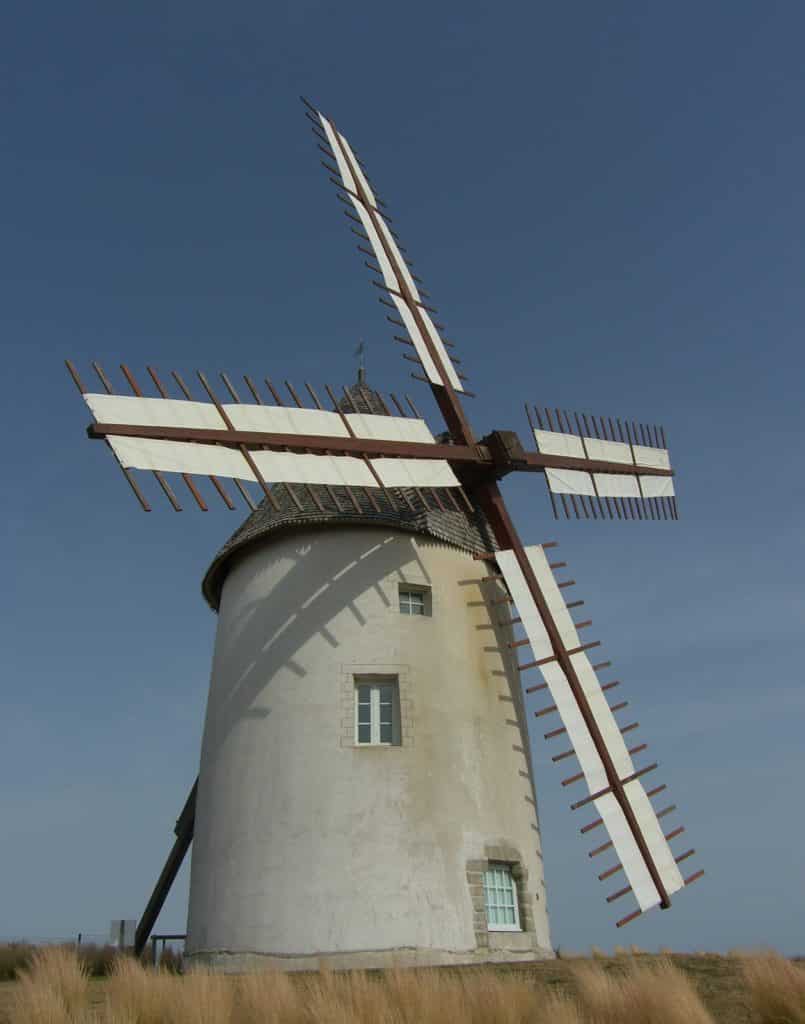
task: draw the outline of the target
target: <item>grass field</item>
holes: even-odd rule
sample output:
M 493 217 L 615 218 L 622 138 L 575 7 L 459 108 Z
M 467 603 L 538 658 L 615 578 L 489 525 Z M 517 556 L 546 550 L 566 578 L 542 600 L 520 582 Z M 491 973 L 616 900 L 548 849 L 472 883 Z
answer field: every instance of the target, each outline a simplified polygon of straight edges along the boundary
M 110 978 L 88 979 L 69 950 L 45 949 L 19 980 L 0 983 L 0 1023 L 5 1024 L 200 1024 L 462 1024 L 684 1024 L 805 1024 L 805 967 L 771 953 L 750 956 L 684 955 L 654 956 L 646 954 L 568 959 L 512 966 L 453 968 L 422 971 L 357 972 L 287 975 L 272 972 L 235 977 L 195 973 L 182 977 L 145 970 L 129 958 L 122 958 Z

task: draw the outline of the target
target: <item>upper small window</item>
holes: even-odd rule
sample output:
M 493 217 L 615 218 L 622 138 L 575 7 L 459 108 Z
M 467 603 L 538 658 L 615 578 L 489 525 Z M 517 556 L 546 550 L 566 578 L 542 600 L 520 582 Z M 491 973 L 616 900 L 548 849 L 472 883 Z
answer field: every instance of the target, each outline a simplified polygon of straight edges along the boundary
M 426 616 L 431 614 L 430 590 L 424 587 L 414 587 L 410 585 L 400 585 L 399 592 L 399 605 L 401 614 Z
M 483 885 L 488 931 L 521 931 L 519 916 L 516 882 L 512 876 L 511 867 L 505 864 L 490 864 L 483 876 Z

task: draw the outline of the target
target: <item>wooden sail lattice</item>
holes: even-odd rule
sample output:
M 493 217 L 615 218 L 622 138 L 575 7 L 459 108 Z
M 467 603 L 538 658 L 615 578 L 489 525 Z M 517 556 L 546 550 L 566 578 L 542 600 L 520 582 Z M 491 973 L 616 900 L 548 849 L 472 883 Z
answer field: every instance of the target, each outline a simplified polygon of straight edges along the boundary
M 390 396 L 400 414 L 394 415 L 381 399 L 384 414 L 361 412 L 352 402 L 347 388 L 340 403 L 327 386 L 334 410 L 303 406 L 293 385 L 285 384 L 296 400 L 295 406 L 279 404 L 275 386 L 266 382 L 276 404 L 242 403 L 226 373 L 221 375 L 235 402 L 219 403 L 205 374 L 198 374 L 212 402 L 168 398 L 164 388 L 159 397 L 144 397 L 138 386 L 134 396 L 116 395 L 106 374 L 94 364 L 106 386 L 105 393 L 87 392 L 72 362 L 67 364 L 95 420 L 89 436 L 105 438 L 145 510 L 151 510 L 130 474 L 134 469 L 154 474 L 176 511 L 182 510 L 164 474 L 180 474 L 202 510 L 208 509 L 190 477 L 208 476 L 229 508 L 235 508 L 220 485 L 220 478 L 233 479 L 251 510 L 256 507 L 243 482 L 265 486 L 265 497 L 277 507 L 268 483 L 282 483 L 298 508 L 302 509 L 292 485 L 305 485 L 314 501 L 318 501 L 312 485 L 366 492 L 379 488 L 388 498 L 392 507 L 397 507 L 390 491 L 413 491 L 421 497 L 425 491 L 437 507 L 458 509 L 469 502 L 447 460 L 432 457 L 428 448 L 437 442 L 422 417 L 407 415 L 396 396 Z M 405 447 L 426 454 L 427 458 L 406 457 Z M 387 442 L 401 446 L 400 454 L 386 454 Z M 261 396 L 249 378 L 244 378 L 257 399 Z M 135 381 L 129 368 L 121 367 L 127 380 Z M 306 385 L 316 401 L 316 392 Z
M 602 684 L 597 674 L 612 665 L 609 661 L 593 663 L 588 652 L 600 647 L 600 641 L 583 641 L 579 633 L 593 624 L 590 620 L 575 622 L 570 611 L 584 604 L 581 600 L 566 601 L 565 592 L 575 581 L 559 583 L 552 570 L 566 566 L 564 562 L 551 563 L 545 552 L 552 544 L 526 547 L 527 558 L 541 591 L 556 636 L 550 637 L 544 610 L 538 609 L 513 551 L 499 551 L 484 557 L 496 563 L 499 573 L 484 580 L 504 584 L 508 595 L 505 603 L 517 613 L 500 621 L 502 626 L 519 625 L 526 637 L 508 644 L 512 650 L 531 647 L 532 660 L 516 663 L 520 673 L 538 668 L 543 682 L 524 686 L 527 695 L 547 690 L 553 702 L 533 712 L 537 719 L 557 714 L 563 724 L 544 733 L 544 739 L 567 738 L 571 747 L 552 757 L 555 764 L 575 756 L 580 769 L 561 781 L 564 787 L 583 782 L 588 794 L 571 805 L 573 811 L 592 804 L 600 817 L 580 830 L 583 834 L 603 824 L 611 839 L 591 852 L 590 857 L 611 849 L 619 861 L 598 876 L 602 881 L 622 871 L 628 883 L 606 898 L 609 902 L 633 892 L 639 909 L 617 921 L 618 928 L 653 907 L 669 903 L 670 895 L 702 876 L 701 870 L 684 879 L 677 866 L 696 852 L 691 849 L 675 856 L 667 844 L 685 830 L 681 826 L 665 834 L 658 821 L 676 808 L 668 806 L 656 813 L 649 798 L 667 789 L 663 784 L 646 792 L 641 780 L 658 767 L 656 762 L 637 768 L 633 758 L 647 749 L 645 742 L 628 747 L 625 737 L 640 726 L 636 721 L 620 726 L 614 715 L 629 705 L 622 699 L 611 705 L 604 694 L 621 685 L 619 679 Z
M 624 470 L 603 472 L 569 469 L 546 469 L 546 478 L 555 518 L 558 518 L 556 495 L 566 518 L 653 519 L 678 519 L 678 513 L 672 476 L 649 476 L 642 470 L 671 470 L 664 428 L 622 419 L 536 406 L 531 410 L 527 403 L 525 407 L 531 432 L 540 452 L 621 464 Z
M 358 246 L 359 251 L 372 257 L 377 263 L 364 263 L 368 268 L 380 276 L 371 282 L 388 296 L 380 299 L 381 303 L 391 308 L 402 319 L 388 318 L 393 324 L 406 330 L 407 338 L 394 338 L 413 347 L 416 353 L 415 360 L 421 367 L 428 382 L 442 386 L 448 384 L 455 392 L 464 392 L 465 376 L 457 370 L 447 348 L 454 348 L 453 343 L 444 341 L 440 333 L 444 326 L 432 320 L 431 315 L 439 312 L 422 299 L 430 297 L 421 291 L 422 281 L 413 274 L 383 204 L 379 203 L 362 166 L 345 137 L 337 130 L 332 120 L 305 102 L 322 150 L 336 165 L 322 161 L 323 165 L 332 175 L 330 179 L 339 191 L 339 195 L 351 208 L 344 213 L 363 230 L 353 229 L 372 249 Z

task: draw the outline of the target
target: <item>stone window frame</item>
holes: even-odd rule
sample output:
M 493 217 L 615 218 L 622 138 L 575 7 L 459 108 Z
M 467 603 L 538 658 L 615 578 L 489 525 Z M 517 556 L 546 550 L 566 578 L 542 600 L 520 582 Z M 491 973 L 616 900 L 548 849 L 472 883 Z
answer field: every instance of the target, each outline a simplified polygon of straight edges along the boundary
M 410 666 L 406 664 L 372 663 L 343 663 L 339 667 L 340 715 L 339 746 L 344 748 L 366 751 L 391 751 L 414 746 L 415 740 L 413 724 L 413 698 Z M 395 677 L 397 684 L 399 704 L 399 744 L 358 744 L 355 730 L 356 677 L 370 677 L 387 676 Z
M 520 853 L 514 846 L 505 843 L 484 845 L 484 857 L 467 861 L 466 876 L 470 892 L 473 916 L 473 927 L 477 948 L 488 948 L 490 934 L 497 935 L 535 933 L 534 914 L 528 891 L 528 870 L 523 865 Z M 494 864 L 502 864 L 509 868 L 516 887 L 517 901 L 520 926 L 519 932 L 500 932 L 488 926 L 483 884 L 483 874 Z

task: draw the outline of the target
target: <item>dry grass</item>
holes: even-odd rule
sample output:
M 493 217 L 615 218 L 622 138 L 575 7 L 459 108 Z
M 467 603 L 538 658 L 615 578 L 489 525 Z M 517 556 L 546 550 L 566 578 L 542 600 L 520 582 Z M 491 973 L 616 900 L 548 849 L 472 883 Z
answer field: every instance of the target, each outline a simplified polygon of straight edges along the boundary
M 608 957 L 596 949 L 592 958 L 506 966 L 449 969 L 331 972 L 291 975 L 270 971 L 235 977 L 197 971 L 181 976 L 146 968 L 129 957 L 117 959 L 110 978 L 90 983 L 87 968 L 66 948 L 36 950 L 16 983 L 0 986 L 0 1021 L 4 1024 L 252 1024 L 590 1024 L 753 1024 L 805 1024 L 805 969 L 775 954 L 654 957 L 637 951 Z M 10 997 L 3 1015 L 3 989 Z
M 10 1015 L 10 1024 L 58 1024 L 86 1019 L 89 977 L 85 965 L 81 963 L 74 952 L 62 947 L 45 947 L 34 952 L 28 965 L 19 972 Z
M 0 981 L 14 980 L 18 973 L 29 966 L 39 947 L 28 943 L 18 942 L 0 944 Z M 112 966 L 117 955 L 117 951 L 114 947 L 107 945 L 86 944 L 78 948 L 78 957 L 91 977 L 105 977 L 111 972 Z M 172 962 L 181 960 L 167 948 L 165 954 L 170 956 Z M 71 944 L 64 944 L 63 948 L 70 950 L 76 948 Z
M 464 1024 L 579 1024 L 580 1019 L 570 998 L 552 993 L 521 976 L 507 976 L 493 970 L 466 972 L 429 969 L 425 970 L 394 970 L 369 974 L 361 971 L 345 973 L 324 972 L 304 979 L 301 986 L 292 986 L 287 1015 L 269 1018 L 279 1024 L 393 1024 L 444 1024 L 455 1021 Z M 242 1018 L 250 1024 L 266 1017 Z
M 113 971 L 106 985 L 106 995 L 105 1017 L 119 1024 L 160 1024 L 164 1018 L 163 1008 L 168 992 L 170 976 L 145 968 L 137 961 L 128 957 L 120 957 L 115 964 Z
M 754 1019 L 760 1024 L 805 1024 L 805 969 L 774 952 L 767 952 L 753 955 L 739 955 Z
M 665 1024 L 713 1024 L 714 1018 L 706 1008 L 691 981 L 666 958 L 649 963 L 630 962 L 623 974 L 606 973 L 597 965 L 578 963 L 571 968 L 576 982 L 577 994 L 583 1020 L 603 1024 L 619 1024 L 627 1020 L 632 1024 L 651 1024 L 661 1021 Z
M 19 970 L 29 965 L 36 947 L 26 943 L 13 942 L 0 945 L 0 981 L 14 980 Z
M 300 1000 L 297 986 L 287 974 L 274 971 L 267 971 L 242 976 L 238 981 L 236 996 L 236 1019 L 239 1024 L 296 1024 L 303 1020 L 300 1010 Z

